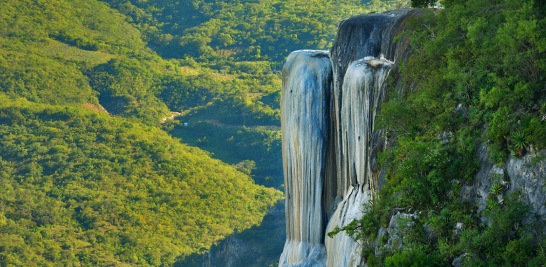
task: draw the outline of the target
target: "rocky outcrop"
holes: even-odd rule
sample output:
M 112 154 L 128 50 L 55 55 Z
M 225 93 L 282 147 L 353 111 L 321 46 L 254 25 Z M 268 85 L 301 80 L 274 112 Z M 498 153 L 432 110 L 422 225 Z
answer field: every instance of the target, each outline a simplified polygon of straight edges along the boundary
M 256 248 L 250 247 L 248 243 L 241 239 L 237 233 L 228 237 L 222 241 L 222 243 L 216 246 L 212 246 L 207 253 L 204 254 L 203 267 L 211 267 L 222 266 L 229 267 L 236 266 L 235 263 L 243 256 L 254 259 L 257 258 L 260 253 Z
M 403 31 L 405 23 L 414 11 L 409 9 L 401 9 L 380 14 L 372 14 L 356 16 L 342 22 L 339 27 L 338 33 L 330 52 L 331 56 L 333 73 L 333 91 L 331 101 L 332 106 L 330 136 L 329 170 L 327 180 L 327 184 L 336 188 L 326 188 L 327 196 L 331 202 L 327 202 L 329 215 L 333 211 L 335 199 L 348 194 L 348 190 L 356 184 L 362 184 L 369 173 L 360 173 L 360 178 L 352 170 L 350 155 L 343 153 L 349 141 L 345 139 L 348 135 L 343 133 L 344 129 L 341 120 L 350 120 L 357 117 L 349 118 L 344 117 L 350 110 L 349 105 L 355 108 L 359 105 L 347 97 L 349 86 L 344 86 L 345 82 L 356 82 L 346 78 L 347 71 L 351 65 L 359 60 L 366 58 L 370 59 L 374 58 L 392 62 L 390 68 L 398 69 L 396 63 L 407 56 L 409 49 L 408 41 L 404 39 L 393 44 L 393 38 Z M 379 104 L 383 99 L 385 88 L 383 84 L 383 80 L 375 79 L 375 84 L 381 87 L 374 90 L 375 97 L 367 108 L 374 111 L 373 115 L 361 113 L 366 118 L 367 126 L 372 125 L 376 112 L 380 109 Z M 371 139 L 362 140 L 360 144 L 374 147 L 380 144 L 380 136 L 376 134 L 375 143 L 369 143 Z M 365 120 L 354 121 L 353 127 L 365 127 L 365 125 L 358 125 Z M 368 159 L 372 161 L 376 155 L 369 155 Z M 359 110 L 354 110 L 353 114 L 358 114 Z M 368 180 L 371 184 L 374 179 Z M 369 129 L 371 134 L 374 129 Z
M 491 193 L 491 188 L 496 182 L 503 186 L 503 193 L 496 197 L 499 202 L 503 202 L 502 198 L 513 192 L 521 192 L 523 197 L 532 208 L 534 213 L 541 215 L 546 215 L 546 196 L 544 186 L 544 179 L 546 176 L 546 160 L 539 161 L 533 163 L 533 159 L 540 155 L 534 152 L 530 152 L 520 158 L 511 157 L 502 166 L 498 166 L 491 162 L 489 151 L 489 147 L 483 143 L 477 151 L 477 157 L 480 163 L 480 166 L 477 174 L 471 183 L 463 185 L 461 191 L 461 197 L 462 199 L 478 206 L 478 213 L 485 209 L 488 198 Z M 542 155 L 546 154 L 546 151 L 542 151 Z
M 190 255 L 186 256 L 179 261 L 173 264 L 173 267 L 258 267 L 270 266 L 279 261 L 279 256 L 282 252 L 284 243 L 286 239 L 285 218 L 285 205 L 284 201 L 280 201 L 272 207 L 264 217 L 261 223 L 245 230 L 231 234 L 216 244 L 212 245 L 208 251 L 204 252 L 197 252 Z
M 230 235 L 216 244 L 211 246 L 207 252 L 203 253 L 196 253 L 186 256 L 180 261 L 175 263 L 173 267 L 238 267 L 242 266 L 249 267 L 258 267 L 269 266 L 279 261 L 278 255 L 282 252 L 285 239 L 286 239 L 285 218 L 285 205 L 284 201 L 280 201 L 272 207 L 259 225 L 254 226 L 241 232 L 237 232 Z
M 387 251 L 391 251 L 405 247 L 404 242 L 404 237 L 406 233 L 411 231 L 414 226 L 412 219 L 419 217 L 415 214 L 410 214 L 398 212 L 391 217 L 389 222 L 388 227 L 381 227 L 378 232 L 377 239 L 373 245 L 375 246 L 375 254 L 378 256 Z

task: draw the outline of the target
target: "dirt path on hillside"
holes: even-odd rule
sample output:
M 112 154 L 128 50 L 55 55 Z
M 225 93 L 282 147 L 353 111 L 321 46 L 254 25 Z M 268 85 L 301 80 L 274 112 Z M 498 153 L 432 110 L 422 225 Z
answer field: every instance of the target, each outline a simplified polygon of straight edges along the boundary
M 217 120 L 213 119 L 205 119 L 204 122 L 212 124 L 219 127 L 237 128 L 241 128 L 245 127 L 247 128 L 254 129 L 259 127 L 263 127 L 269 130 L 275 130 L 280 131 L 281 129 L 282 128 L 274 125 L 263 125 L 248 126 L 236 125 L 232 125 L 220 123 Z
M 168 119 L 173 119 L 178 116 L 182 114 L 179 112 L 172 112 L 171 115 L 170 115 L 167 117 L 161 119 L 162 124 L 163 123 Z
M 243 127 L 251 129 L 255 129 L 259 127 L 263 127 L 268 130 L 272 130 L 279 131 L 281 130 L 281 127 L 273 125 L 257 125 L 253 126 L 235 125 L 224 124 L 219 122 L 215 119 L 205 119 L 201 121 L 220 127 L 225 128 L 223 127 L 232 128 L 243 128 Z M 172 112 L 170 116 L 161 119 L 162 124 L 163 123 L 169 119 L 173 119 L 178 116 L 182 115 L 183 114 L 179 112 Z

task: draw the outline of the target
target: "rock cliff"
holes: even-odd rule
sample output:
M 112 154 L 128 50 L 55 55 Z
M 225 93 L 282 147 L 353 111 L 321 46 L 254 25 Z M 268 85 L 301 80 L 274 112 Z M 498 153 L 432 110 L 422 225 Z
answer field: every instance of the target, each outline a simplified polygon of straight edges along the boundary
M 287 239 L 279 266 L 356 266 L 361 262 L 358 244 L 345 235 L 338 235 L 333 239 L 325 238 L 327 232 L 338 226 L 342 226 L 362 215 L 361 205 L 371 200 L 373 189 L 378 186 L 379 171 L 375 170 L 375 161 L 384 141 L 379 131 L 375 131 L 374 122 L 381 103 L 384 99 L 386 87 L 385 80 L 392 69 L 397 67 L 395 62 L 406 53 L 407 46 L 404 41 L 392 46 L 393 37 L 397 35 L 412 10 L 399 10 L 380 14 L 358 16 L 342 22 L 331 52 L 302 50 L 291 53 L 283 69 L 282 105 L 283 163 L 285 180 Z
M 330 53 L 331 57 L 333 73 L 333 91 L 331 101 L 330 141 L 331 145 L 328 162 L 329 168 L 327 184 L 332 186 L 326 189 L 328 214 L 332 214 L 336 204 L 335 199 L 348 195 L 348 190 L 356 184 L 363 185 L 370 173 L 362 171 L 358 177 L 353 170 L 349 154 L 344 153 L 348 143 L 346 131 L 347 125 L 342 125 L 342 119 L 347 123 L 353 123 L 351 127 L 361 128 L 373 125 L 377 105 L 381 102 L 386 88 L 383 85 L 385 74 L 380 81 L 378 76 L 374 82 L 380 87 L 367 91 L 375 97 L 365 111 L 353 100 L 344 98 L 349 96 L 349 90 L 355 91 L 360 89 L 344 86 L 345 82 L 354 83 L 352 77 L 357 78 L 358 74 L 351 73 L 351 78 L 346 79 L 347 71 L 350 65 L 364 58 L 370 59 L 375 58 L 391 62 L 390 68 L 397 69 L 397 64 L 407 56 L 409 49 L 408 40 L 402 40 L 393 45 L 393 38 L 403 31 L 404 24 L 414 11 L 406 9 L 401 9 L 380 14 L 359 15 L 342 22 Z M 372 135 L 370 134 L 361 140 L 360 145 L 375 147 L 379 144 L 378 133 L 373 143 L 370 143 Z M 358 113 L 367 118 L 357 121 L 351 121 L 359 116 Z M 352 118 L 343 117 L 349 112 L 355 114 Z M 366 154 L 367 159 L 373 161 L 373 157 Z M 374 132 L 372 128 L 365 128 L 370 133 Z M 371 167 L 368 161 L 362 165 Z M 374 179 L 368 179 L 367 183 L 373 183 Z M 370 111 L 373 113 L 367 114 L 361 113 Z
M 375 122 L 383 101 L 387 101 L 386 93 L 389 86 L 394 86 L 396 90 L 403 90 L 397 70 L 401 62 L 406 60 L 411 49 L 407 38 L 402 38 L 393 43 L 394 37 L 402 32 L 408 19 L 419 14 L 416 10 L 403 9 L 384 13 L 355 16 L 341 23 L 333 46 L 329 52 L 304 50 L 293 52 L 287 59 L 283 72 L 282 106 L 283 162 L 285 180 L 287 239 L 279 266 L 319 266 L 338 267 L 367 265 L 361 257 L 361 247 L 343 232 L 331 238 L 326 235 L 336 227 L 342 227 L 363 216 L 363 204 L 373 200 L 374 192 L 381 189 L 385 173 L 377 167 L 378 154 L 389 144 L 382 131 L 376 129 Z M 532 153 L 520 159 L 510 159 L 502 168 L 494 166 L 489 159 L 487 145 L 481 145 L 477 157 L 480 161 L 480 168 L 473 182 L 462 185 L 461 198 L 484 208 L 493 183 L 500 182 L 506 189 L 504 195 L 517 190 L 522 192 L 538 214 L 546 214 L 545 199 L 541 186 L 546 175 L 546 161 L 531 165 Z M 396 217 L 417 217 L 417 214 L 399 214 L 393 215 L 388 228 L 381 228 L 378 237 L 388 233 L 390 237 L 387 246 L 402 246 L 404 237 L 397 235 Z M 388 76 L 393 78 L 386 82 Z
M 546 160 L 539 161 L 533 164 L 533 159 L 537 156 L 537 152 L 531 152 L 520 158 L 511 158 L 501 167 L 494 164 L 491 160 L 488 152 L 489 148 L 486 144 L 482 144 L 477 152 L 477 157 L 480 162 L 480 167 L 473 181 L 462 186 L 461 194 L 461 198 L 478 206 L 479 212 L 485 209 L 488 198 L 491 193 L 491 187 L 496 183 L 501 184 L 505 190 L 498 197 L 500 202 L 506 196 L 512 192 L 520 191 L 523 195 L 525 200 L 531 207 L 534 213 L 541 215 L 546 215 L 546 197 L 543 186 L 546 175 Z M 543 150 L 542 155 L 546 154 Z
M 339 154 L 344 164 L 340 166 L 342 177 L 351 186 L 342 192 L 343 201 L 337 205 L 336 209 L 328 224 L 327 232 L 333 231 L 335 227 L 341 227 L 362 216 L 362 205 L 371 200 L 372 189 L 375 183 L 372 170 L 376 155 L 381 146 L 381 132 L 374 129 L 374 123 L 379 104 L 384 97 L 384 82 L 393 64 L 385 59 L 375 59 L 370 56 L 351 64 L 347 70 L 344 78 L 342 90 L 342 103 L 340 115 L 340 133 L 341 145 Z M 360 263 L 360 251 L 356 243 L 345 234 L 336 236 L 332 239 L 327 238 L 325 244 L 328 252 L 327 266 L 354 266 Z M 347 251 L 352 253 L 335 253 L 338 251 Z

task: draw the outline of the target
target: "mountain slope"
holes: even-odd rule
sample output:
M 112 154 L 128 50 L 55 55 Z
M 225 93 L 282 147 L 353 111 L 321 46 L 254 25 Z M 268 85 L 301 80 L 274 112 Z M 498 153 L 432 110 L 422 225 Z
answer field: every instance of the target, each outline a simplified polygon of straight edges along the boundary
M 194 64 L 189 60 L 164 60 L 146 47 L 140 32 L 125 20 L 124 16 L 104 3 L 96 1 L 10 1 L 0 3 L 0 184 L 0 266 L 63 265 L 169 265 L 185 255 L 202 250 L 238 229 L 243 230 L 259 223 L 269 207 L 283 197 L 281 192 L 255 185 L 250 177 L 240 172 L 234 167 L 210 158 L 208 152 L 180 144 L 180 140 L 171 138 L 167 133 L 151 125 L 160 125 L 160 119 L 170 113 L 161 96 L 162 88 L 176 88 L 176 82 L 183 82 L 199 74 L 209 78 L 214 71 Z M 188 101 L 192 101 L 193 87 L 184 87 L 189 94 Z M 187 104 L 198 106 L 201 102 Z
M 13 100 L 0 95 L 0 152 L 1 176 L 0 206 L 0 243 L 3 248 L 0 254 L 0 262 L 6 266 L 10 264 L 27 266 L 38 263 L 109 265 L 123 262 L 138 265 L 151 265 L 172 264 L 177 256 L 207 248 L 214 242 L 232 233 L 235 228 L 242 230 L 260 222 L 266 211 L 282 196 L 280 192 L 254 185 L 248 176 L 217 160 L 210 159 L 204 151 L 183 145 L 160 130 L 85 109 L 39 105 L 20 99 Z
M 315 0 L 302 2 L 265 0 L 219 1 L 193 0 L 185 2 L 160 0 L 146 1 L 104 0 L 122 13 L 127 15 L 130 21 L 136 24 L 159 53 L 166 57 L 179 57 L 190 56 L 205 62 L 217 59 L 219 68 L 229 68 L 229 61 L 260 60 L 272 61 L 275 69 L 280 69 L 283 61 L 290 51 L 304 48 L 309 49 L 325 49 L 331 46 L 338 22 L 353 15 L 396 8 L 397 4 L 407 4 L 407 1 L 400 0 L 380 1 L 367 1 L 353 0 L 333 1 Z

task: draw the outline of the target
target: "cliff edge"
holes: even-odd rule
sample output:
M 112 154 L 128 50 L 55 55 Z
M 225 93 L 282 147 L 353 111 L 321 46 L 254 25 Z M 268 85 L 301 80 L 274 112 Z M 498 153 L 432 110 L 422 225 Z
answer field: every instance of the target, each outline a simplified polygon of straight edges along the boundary
M 362 256 L 362 246 L 343 231 L 329 238 L 328 233 L 345 226 L 366 214 L 365 204 L 372 202 L 385 183 L 386 168 L 378 165 L 378 155 L 393 143 L 394 138 L 376 127 L 382 104 L 388 101 L 387 91 L 403 92 L 409 88 L 403 88 L 399 70 L 400 64 L 407 60 L 412 49 L 409 44 L 409 38 L 401 35 L 411 17 L 422 15 L 422 10 L 401 9 L 377 14 L 369 14 L 353 17 L 341 23 L 333 46 L 329 52 L 304 50 L 293 52 L 287 59 L 283 72 L 282 106 L 283 158 L 286 198 L 287 239 L 279 266 L 283 267 L 324 266 L 332 267 L 367 266 L 366 258 Z M 533 214 L 545 215 L 545 197 L 542 189 L 543 179 L 546 175 L 546 160 L 534 162 L 539 152 L 530 152 L 522 157 L 509 159 L 503 167 L 494 164 L 490 158 L 490 149 L 487 144 L 475 141 L 475 157 L 479 163 L 473 181 L 452 179 L 453 187 L 458 189 L 449 193 L 468 205 L 477 207 L 476 214 L 480 215 L 494 196 L 499 203 L 512 192 L 518 192 L 531 208 Z M 422 214 L 409 210 L 391 213 L 385 225 L 378 226 L 375 254 L 379 256 L 385 250 L 404 248 L 405 236 L 398 229 L 400 222 L 408 222 L 410 227 Z M 462 222 L 457 222 L 453 234 L 458 236 L 466 225 Z M 450 132 L 437 137 L 439 143 L 449 143 Z M 422 231 L 430 238 L 434 238 L 434 234 L 426 224 Z M 455 266 L 464 260 L 464 255 L 452 262 Z M 481 219 L 485 226 L 491 223 L 484 215 Z

